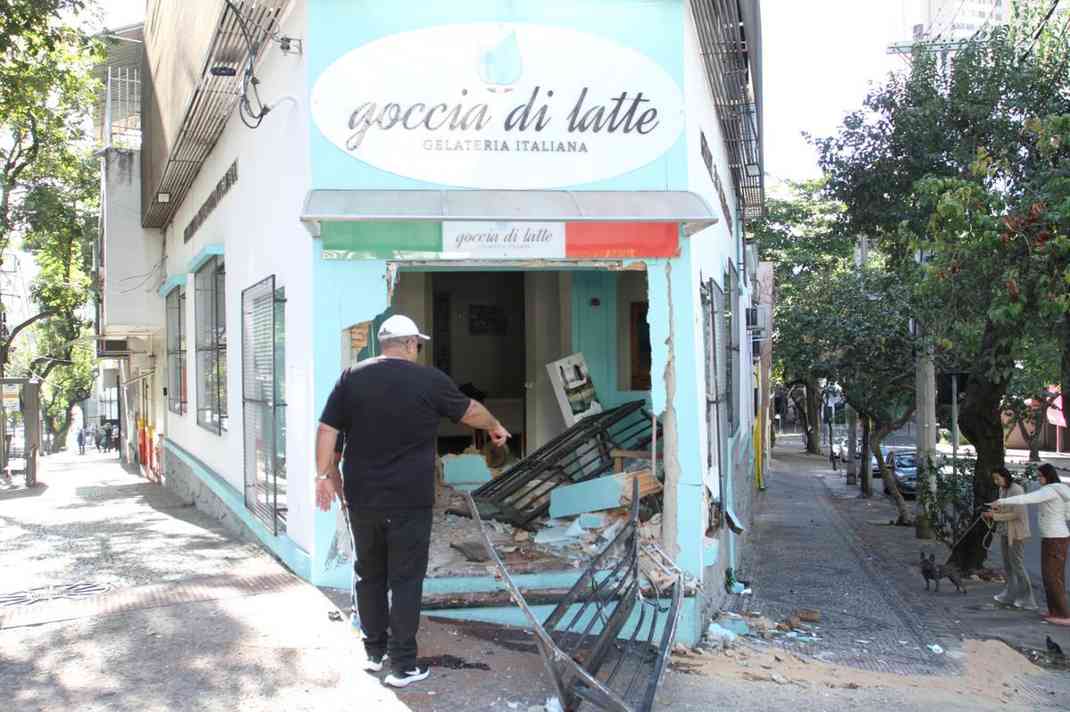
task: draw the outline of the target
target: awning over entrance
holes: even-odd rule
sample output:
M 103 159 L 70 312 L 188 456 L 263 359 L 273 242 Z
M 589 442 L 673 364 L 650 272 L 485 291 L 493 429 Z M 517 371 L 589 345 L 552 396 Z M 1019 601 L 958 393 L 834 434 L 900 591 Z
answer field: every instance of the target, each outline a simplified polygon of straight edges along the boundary
M 679 239 L 718 222 L 706 202 L 694 193 L 679 191 L 434 190 L 316 190 L 309 192 L 302 218 L 312 235 L 322 239 L 324 259 L 526 260 L 625 259 L 674 257 L 679 254 Z
M 697 194 L 685 191 L 574 191 L 552 190 L 312 190 L 307 197 L 302 217 L 316 236 L 320 222 L 331 221 L 428 222 L 451 221 L 513 221 L 685 223 L 693 232 L 718 222 L 707 203 Z

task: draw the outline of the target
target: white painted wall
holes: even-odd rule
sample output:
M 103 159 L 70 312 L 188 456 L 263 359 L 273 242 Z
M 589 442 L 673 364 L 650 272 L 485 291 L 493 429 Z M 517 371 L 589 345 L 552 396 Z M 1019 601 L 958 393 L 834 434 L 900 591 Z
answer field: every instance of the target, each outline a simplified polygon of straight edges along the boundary
M 695 319 L 694 328 L 701 349 L 703 332 L 701 299 L 697 288 L 701 282 L 712 277 L 722 288 L 726 288 L 723 277 L 727 265 L 736 258 L 738 246 L 735 232 L 732 228 L 737 211 L 727 153 L 712 94 L 707 81 L 695 24 L 689 2 L 687 5 L 683 42 L 684 62 L 684 90 L 687 115 L 686 132 L 689 189 L 705 199 L 718 217 L 718 223 L 688 238 L 692 256 L 692 279 L 695 286 L 692 309 Z M 749 354 L 743 344 L 746 334 L 743 319 L 735 319 L 733 327 L 740 330 L 740 351 L 734 376 L 742 386 L 736 408 L 742 428 L 750 428 L 752 406 L 743 404 L 751 401 L 751 378 Z M 724 216 L 718 193 L 702 158 L 700 135 L 705 135 L 724 189 L 732 215 Z M 705 403 L 703 359 L 701 355 L 696 361 L 696 398 Z M 701 432 L 703 462 L 707 461 L 710 444 L 704 423 Z
M 141 185 L 139 152 L 112 148 L 103 152 L 104 172 L 102 203 L 103 252 L 104 268 L 102 330 L 104 335 L 124 336 L 132 331 L 158 330 L 164 327 L 164 309 L 161 301 L 152 297 L 160 282 L 162 239 L 159 230 L 142 228 L 140 220 Z
M 266 104 L 276 105 L 257 130 L 248 129 L 234 113 L 166 232 L 166 265 L 168 277 L 185 272 L 192 258 L 208 245 L 223 244 L 226 267 L 226 317 L 229 348 L 227 354 L 229 431 L 220 436 L 196 425 L 195 302 L 192 274 L 187 279 L 187 327 L 192 339 L 188 342 L 189 402 L 185 416 L 167 412 L 165 435 L 193 454 L 240 491 L 243 487 L 243 455 L 241 383 L 241 291 L 271 274 L 286 292 L 286 343 L 287 443 L 289 510 L 288 535 L 307 552 L 313 545 L 313 509 L 314 435 L 318 414 L 314 412 L 311 362 L 313 338 L 312 289 L 313 241 L 298 219 L 310 184 L 309 131 L 305 58 L 301 55 L 283 55 L 276 45 L 269 43 L 257 73 L 261 80 L 260 93 Z M 238 180 L 187 244 L 183 242 L 183 230 L 236 158 L 238 162 Z M 307 37 L 305 3 L 296 3 L 280 29 L 282 35 Z

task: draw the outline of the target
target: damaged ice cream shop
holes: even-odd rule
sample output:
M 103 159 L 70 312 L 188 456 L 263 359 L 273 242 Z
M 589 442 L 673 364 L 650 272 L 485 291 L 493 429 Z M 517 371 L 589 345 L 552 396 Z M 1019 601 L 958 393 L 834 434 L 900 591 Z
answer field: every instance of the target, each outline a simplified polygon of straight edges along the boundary
M 377 354 L 377 326 L 392 313 L 410 316 L 431 338 L 420 356 L 488 408 L 514 436 L 503 449 L 465 426 L 443 421 L 438 432 L 438 493 L 424 608 L 435 615 L 521 625 L 545 618 L 569 600 L 580 619 L 550 622 L 582 628 L 602 612 L 591 599 L 636 597 L 610 621 L 622 637 L 668 635 L 695 643 L 707 612 L 732 585 L 738 535 L 745 532 L 754 472 L 755 369 L 744 312 L 757 291 L 754 255 L 743 242 L 743 220 L 760 209 L 759 133 L 751 79 L 741 108 L 710 90 L 724 91 L 712 72 L 757 66 L 747 51 L 705 62 L 719 33 L 744 31 L 738 13 L 731 29 L 709 14 L 722 3 L 603 2 L 570 12 L 569 27 L 544 3 L 522 3 L 525 21 L 433 25 L 412 5 L 419 29 L 380 36 L 376 18 L 330 19 L 357 32 L 329 32 L 310 47 L 313 183 L 301 217 L 315 238 L 316 400 L 322 404 L 340 368 Z M 343 588 L 350 583 L 347 536 L 337 516 L 323 517 L 313 578 Z M 634 556 L 638 579 L 621 573 Z
M 746 222 L 763 211 L 758 0 L 627 0 L 377 4 L 307 0 L 250 30 L 302 38 L 303 52 L 265 55 L 255 69 L 261 96 L 290 94 L 252 131 L 230 120 L 212 151 L 220 170 L 238 160 L 234 183 L 183 250 L 195 257 L 219 234 L 215 258 L 226 261 L 226 312 L 241 316 L 241 354 L 230 359 L 231 407 L 246 409 L 230 426 L 244 429 L 245 522 L 290 566 L 319 586 L 350 588 L 353 546 L 338 505 L 324 513 L 314 507 L 312 432 L 341 369 L 378 355 L 377 328 L 390 315 L 406 314 L 431 338 L 419 356 L 488 408 L 513 436 L 498 449 L 481 433 L 444 419 L 437 433 L 437 497 L 423 609 L 431 615 L 530 627 L 547 649 L 565 652 L 546 664 L 610 672 L 615 639 L 664 651 L 672 642 L 697 644 L 712 610 L 744 586 L 739 566 L 766 429 L 756 415 L 764 388 L 755 318 L 759 292 L 756 252 L 745 240 Z M 269 359 L 286 390 L 285 486 L 277 452 L 256 456 L 268 430 L 253 412 L 249 388 L 273 381 L 256 377 L 257 359 Z M 196 463 L 199 439 L 173 427 L 168 416 L 168 455 Z M 275 325 L 274 346 L 257 351 L 260 317 Z

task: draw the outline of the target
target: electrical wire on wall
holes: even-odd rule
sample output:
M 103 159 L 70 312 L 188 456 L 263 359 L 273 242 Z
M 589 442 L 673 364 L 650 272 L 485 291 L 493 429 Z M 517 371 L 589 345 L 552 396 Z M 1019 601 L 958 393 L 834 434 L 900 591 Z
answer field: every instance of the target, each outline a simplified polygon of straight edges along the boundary
M 255 76 L 254 69 L 260 48 L 259 44 L 254 43 L 242 13 L 232 0 L 225 0 L 227 10 L 234 13 L 247 43 L 248 49 L 244 69 L 242 73 L 242 88 L 238 104 L 239 117 L 246 126 L 253 129 L 258 128 L 264 118 L 270 110 L 260 99 L 258 91 L 259 79 Z

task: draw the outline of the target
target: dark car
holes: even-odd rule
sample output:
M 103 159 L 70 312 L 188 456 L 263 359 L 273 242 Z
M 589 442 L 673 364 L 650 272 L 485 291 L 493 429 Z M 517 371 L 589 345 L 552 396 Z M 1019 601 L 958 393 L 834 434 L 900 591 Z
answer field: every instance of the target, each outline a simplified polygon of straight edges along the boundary
M 903 496 L 915 496 L 917 491 L 918 469 L 917 465 L 916 452 L 912 450 L 896 450 L 888 453 L 886 457 L 890 469 L 900 492 Z

